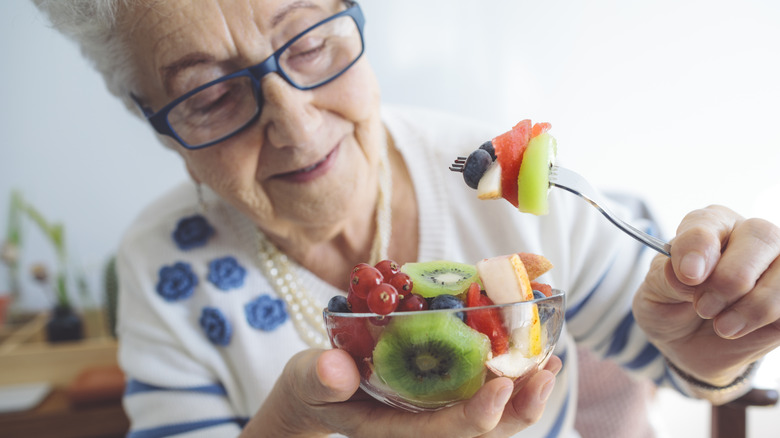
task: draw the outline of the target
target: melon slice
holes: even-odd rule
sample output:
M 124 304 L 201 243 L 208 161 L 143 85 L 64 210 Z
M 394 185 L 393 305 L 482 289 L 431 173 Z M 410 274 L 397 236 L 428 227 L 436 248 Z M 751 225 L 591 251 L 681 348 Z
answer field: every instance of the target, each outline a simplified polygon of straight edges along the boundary
M 518 194 L 517 207 L 520 211 L 538 215 L 544 215 L 548 213 L 549 209 L 548 205 L 549 177 L 550 166 L 554 161 L 556 153 L 556 141 L 550 134 L 543 132 L 530 140 L 525 150 L 516 181 Z
M 477 272 L 487 295 L 496 304 L 502 304 L 533 300 L 533 291 L 529 277 L 522 260 L 518 254 L 512 254 L 484 259 L 477 263 Z M 523 353 L 530 357 L 540 354 L 542 349 L 541 323 L 537 306 L 534 304 L 527 307 L 528 311 L 522 320 L 521 326 L 513 332 L 512 339 L 513 343 L 523 349 Z

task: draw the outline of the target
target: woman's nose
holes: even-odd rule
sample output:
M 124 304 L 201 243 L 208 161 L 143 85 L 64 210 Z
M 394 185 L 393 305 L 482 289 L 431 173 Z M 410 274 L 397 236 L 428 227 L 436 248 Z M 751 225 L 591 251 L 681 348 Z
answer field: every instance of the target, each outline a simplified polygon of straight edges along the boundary
M 282 78 L 274 73 L 263 78 L 261 85 L 263 104 L 260 119 L 260 123 L 266 140 L 276 147 L 301 146 L 311 142 L 321 120 L 320 113 L 313 104 L 313 90 L 306 91 L 297 89 L 289 84 Z

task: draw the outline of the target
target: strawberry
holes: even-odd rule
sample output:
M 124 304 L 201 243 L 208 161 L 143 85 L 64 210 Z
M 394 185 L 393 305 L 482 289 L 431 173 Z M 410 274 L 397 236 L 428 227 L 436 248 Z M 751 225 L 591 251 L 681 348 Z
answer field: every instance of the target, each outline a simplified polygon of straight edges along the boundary
M 473 311 L 468 312 L 466 323 L 473 329 L 485 334 L 490 339 L 492 348 L 493 355 L 497 356 L 508 352 L 509 337 L 500 315 L 497 309 L 487 309 L 483 310 Z M 469 288 L 467 294 L 467 307 L 477 307 L 493 305 L 493 303 L 488 296 L 482 294 L 478 283 L 472 283 Z

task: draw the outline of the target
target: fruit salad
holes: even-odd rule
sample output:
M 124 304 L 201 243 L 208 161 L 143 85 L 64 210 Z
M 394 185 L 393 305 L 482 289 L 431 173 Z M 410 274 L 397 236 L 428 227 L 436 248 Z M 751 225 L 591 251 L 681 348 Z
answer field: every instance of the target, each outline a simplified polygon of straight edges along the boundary
M 519 122 L 509 131 L 486 142 L 468 156 L 463 169 L 463 177 L 468 186 L 477 190 L 477 194 L 480 199 L 506 199 L 521 211 L 538 215 L 548 214 L 547 196 L 549 187 L 549 175 L 550 167 L 554 162 L 557 151 L 556 140 L 548 132 L 552 126 L 548 123 L 540 123 L 532 124 L 531 120 L 527 119 Z
M 553 267 L 544 256 L 528 253 L 518 253 L 484 259 L 474 264 L 439 261 L 399 264 L 385 259 L 376 265 L 360 264 L 352 269 L 348 294 L 335 296 L 330 301 L 324 315 L 332 345 L 348 352 L 353 356 L 361 373 L 361 385 L 366 392 L 390 405 L 414 411 L 438 409 L 469 398 L 491 377 L 504 376 L 514 379 L 523 378 L 546 363 L 560 332 L 563 297 L 549 285 L 535 280 Z

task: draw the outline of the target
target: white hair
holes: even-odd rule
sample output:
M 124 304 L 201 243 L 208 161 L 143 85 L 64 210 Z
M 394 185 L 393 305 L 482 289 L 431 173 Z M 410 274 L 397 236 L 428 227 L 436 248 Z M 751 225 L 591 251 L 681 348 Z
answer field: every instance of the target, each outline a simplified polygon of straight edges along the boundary
M 130 52 L 118 31 L 119 11 L 135 0 L 32 0 L 38 9 L 45 15 L 56 30 L 77 43 L 83 55 L 102 76 L 110 93 L 120 98 L 131 111 L 140 116 L 140 114 L 132 100 L 130 94 L 134 79 L 134 67 L 130 59 Z

